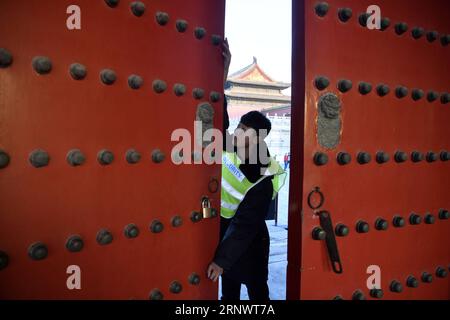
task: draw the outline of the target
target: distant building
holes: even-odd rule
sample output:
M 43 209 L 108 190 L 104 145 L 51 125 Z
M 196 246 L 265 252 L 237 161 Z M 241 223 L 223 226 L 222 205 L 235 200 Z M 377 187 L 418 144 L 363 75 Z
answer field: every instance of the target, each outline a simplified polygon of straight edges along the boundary
M 289 104 L 290 105 L 272 107 L 266 108 L 261 110 L 261 112 L 265 114 L 267 116 L 285 116 L 290 117 L 291 115 L 291 105 Z
M 291 112 L 291 97 L 283 94 L 282 91 L 290 87 L 290 84 L 276 81 L 267 75 L 259 66 L 254 56 L 253 63 L 238 71 L 230 75 L 227 80 L 225 88 L 225 94 L 228 100 L 228 112 L 230 118 L 238 118 L 250 111 L 257 110 L 269 115 L 290 116 Z

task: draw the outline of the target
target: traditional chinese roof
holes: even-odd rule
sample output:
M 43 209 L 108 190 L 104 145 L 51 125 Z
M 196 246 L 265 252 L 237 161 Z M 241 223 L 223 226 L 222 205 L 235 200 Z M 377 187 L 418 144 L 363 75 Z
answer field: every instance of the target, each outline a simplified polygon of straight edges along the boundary
M 270 114 L 282 113 L 280 114 L 285 113 L 288 115 L 290 115 L 291 111 L 291 105 L 289 104 L 285 105 L 277 106 L 274 107 L 264 108 L 261 110 L 259 110 L 263 113 Z
M 235 84 L 239 86 L 254 87 L 262 87 L 272 89 L 283 90 L 289 88 L 291 84 L 276 81 L 266 74 L 260 67 L 257 62 L 257 58 L 253 56 L 253 63 L 232 74 L 228 77 L 227 81 L 232 84 Z
M 240 93 L 234 93 L 233 91 L 229 91 L 225 93 L 227 97 L 241 100 L 256 101 L 266 102 L 283 103 L 289 103 L 291 102 L 291 98 L 290 96 L 280 95 L 268 95 L 260 94 L 244 93 L 238 92 Z

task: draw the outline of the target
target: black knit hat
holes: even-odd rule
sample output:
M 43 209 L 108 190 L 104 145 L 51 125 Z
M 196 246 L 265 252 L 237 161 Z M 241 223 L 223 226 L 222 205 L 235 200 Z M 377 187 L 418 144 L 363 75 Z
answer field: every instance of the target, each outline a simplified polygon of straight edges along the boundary
M 252 111 L 247 113 L 241 117 L 240 122 L 246 126 L 252 128 L 256 131 L 256 132 L 259 137 L 259 130 L 264 129 L 266 130 L 266 135 L 270 134 L 271 128 L 271 123 L 269 119 L 260 112 L 258 111 Z

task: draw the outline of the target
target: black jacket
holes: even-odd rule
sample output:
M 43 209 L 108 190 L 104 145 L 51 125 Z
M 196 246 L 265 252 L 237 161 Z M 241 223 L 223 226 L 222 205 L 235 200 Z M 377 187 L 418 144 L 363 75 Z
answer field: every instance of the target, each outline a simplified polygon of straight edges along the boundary
M 272 198 L 273 190 L 272 177 L 268 176 L 251 189 L 250 189 L 240 204 L 234 217 L 230 219 L 221 218 L 220 238 L 220 242 L 216 250 L 213 261 L 218 265 L 223 268 L 227 276 L 239 281 L 244 282 L 255 280 L 267 280 L 268 272 L 268 263 L 270 239 L 265 220 Z M 261 176 L 260 174 L 261 164 L 241 164 L 239 168 L 250 182 L 256 182 Z M 224 107 L 224 130 L 228 129 L 228 116 L 226 112 L 226 101 Z

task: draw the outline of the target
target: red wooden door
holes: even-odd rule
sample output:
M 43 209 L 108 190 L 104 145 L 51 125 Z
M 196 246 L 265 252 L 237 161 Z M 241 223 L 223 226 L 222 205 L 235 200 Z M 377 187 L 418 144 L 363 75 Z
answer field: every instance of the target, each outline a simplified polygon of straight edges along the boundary
M 0 298 L 114 299 L 147 298 L 182 299 L 217 299 L 217 285 L 205 279 L 205 271 L 214 251 L 218 236 L 218 219 L 206 219 L 193 222 L 201 210 L 202 196 L 209 197 L 213 208 L 218 209 L 220 201 L 220 165 L 177 165 L 173 163 L 171 133 L 178 128 L 186 128 L 193 134 L 198 105 L 207 102 L 215 112 L 213 124 L 221 129 L 222 115 L 222 82 L 223 59 L 220 45 L 224 30 L 224 1 L 162 1 L 88 0 L 66 1 L 13 0 L 0 2 L 0 45 L 1 51 L 0 86 Z M 72 264 L 81 269 L 81 290 L 66 287 L 67 269 Z M 81 29 L 69 29 L 65 21 L 75 12 L 72 4 L 81 10 Z
M 289 216 L 288 299 L 332 299 L 337 296 L 347 299 L 373 298 L 367 284 L 369 266 L 380 266 L 383 299 L 446 299 L 450 298 L 448 270 L 450 261 L 449 241 L 450 177 L 450 158 L 449 93 L 450 88 L 449 3 L 444 0 L 422 1 L 376 1 L 382 13 L 381 29 L 370 30 L 362 15 L 373 2 L 364 0 L 331 0 L 325 2 L 307 0 L 293 2 L 293 82 L 291 187 Z M 333 224 L 325 240 L 313 240 L 313 229 L 321 226 L 319 215 L 324 211 L 328 212 Z M 327 249 L 327 240 L 332 241 L 333 233 L 344 272 L 338 274 L 333 271 Z M 314 189 L 318 187 L 324 198 L 323 205 L 318 208 L 321 194 Z M 308 197 L 311 192 L 311 208 L 308 204 Z M 317 231 L 316 236 L 326 235 Z M 382 292 L 372 291 L 375 296 Z

